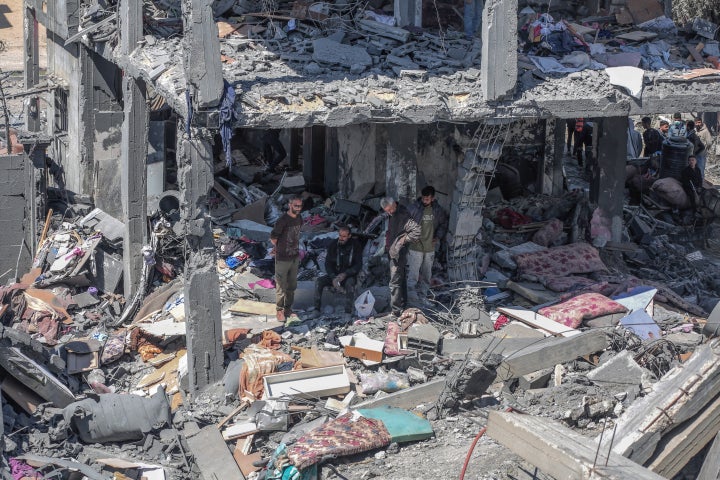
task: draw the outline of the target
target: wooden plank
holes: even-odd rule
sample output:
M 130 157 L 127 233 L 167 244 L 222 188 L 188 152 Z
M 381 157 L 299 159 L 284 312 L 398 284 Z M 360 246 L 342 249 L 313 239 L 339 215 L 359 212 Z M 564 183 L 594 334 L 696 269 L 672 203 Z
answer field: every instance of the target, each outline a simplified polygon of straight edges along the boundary
M 539 341 L 507 357 L 498 368 L 498 379 L 507 380 L 548 368 L 553 367 L 557 364 L 567 362 L 589 354 L 604 350 L 608 345 L 607 338 L 603 330 L 590 330 L 571 337 L 558 338 L 550 337 Z
M 489 436 L 541 470 L 555 478 L 579 480 L 589 479 L 636 480 L 659 480 L 663 478 L 655 473 L 619 455 L 611 453 L 608 458 L 605 451 L 601 450 L 596 462 L 596 445 L 587 438 L 558 423 L 545 418 L 506 412 L 491 411 L 488 419 L 487 432 Z
M 240 470 L 223 439 L 221 434 L 215 425 L 208 425 L 193 436 L 187 438 L 187 443 L 195 458 L 195 462 L 199 468 L 202 475 L 206 480 L 218 479 L 227 480 L 245 480 L 244 476 Z
M 575 329 L 568 327 L 538 313 L 533 311 L 519 308 L 505 307 L 500 307 L 496 310 L 509 317 L 517 320 L 521 322 L 544 331 L 552 335 L 568 337 L 580 334 L 581 332 Z
M 646 467 L 666 478 L 672 478 L 720 432 L 720 395 L 699 414 L 687 424 L 673 430 L 670 434 L 663 437 L 658 447 L 656 455 Z
M 586 34 L 595 34 L 597 30 L 596 28 L 587 27 L 573 22 L 568 22 L 568 25 L 571 26 L 574 31 L 578 34 L 582 36 Z M 535 222 L 538 226 L 538 228 L 548 222 Z M 532 224 L 525 224 L 528 225 L 534 225 Z
M 652 457 L 662 437 L 674 428 L 693 417 L 714 399 L 720 388 L 720 339 L 714 339 L 706 344 L 699 346 L 688 360 L 683 364 L 674 368 L 665 374 L 662 379 L 653 385 L 650 393 L 632 403 L 619 419 L 612 448 L 614 452 L 625 456 L 639 463 L 645 463 Z M 603 448 L 607 449 L 610 444 L 610 438 L 603 437 Z
M 716 480 L 720 478 L 720 433 L 715 438 L 711 447 L 707 453 L 701 469 L 696 480 Z
M 244 299 L 240 299 L 228 309 L 232 312 L 245 313 L 260 315 L 276 316 L 276 305 L 271 303 L 261 302 Z
M 706 76 L 711 76 L 719 75 L 720 71 L 716 69 L 710 68 L 701 68 L 697 69 L 694 69 L 689 72 L 679 75 L 673 75 L 673 78 L 676 79 L 690 80 Z

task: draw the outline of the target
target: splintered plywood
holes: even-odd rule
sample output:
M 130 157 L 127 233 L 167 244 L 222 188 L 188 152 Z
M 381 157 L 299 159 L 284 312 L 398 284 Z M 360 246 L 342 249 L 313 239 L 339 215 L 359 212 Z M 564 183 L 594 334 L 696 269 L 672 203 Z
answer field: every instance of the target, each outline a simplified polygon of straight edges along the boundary
M 275 304 L 244 299 L 240 299 L 228 309 L 232 312 L 260 315 L 275 316 L 277 313 L 277 309 Z
M 170 394 L 174 393 L 179 390 L 178 367 L 181 360 L 186 355 L 186 350 L 183 349 L 176 352 L 174 357 L 171 360 L 167 361 L 154 371 L 142 378 L 138 383 L 136 389 L 145 389 L 154 386 L 161 382 L 166 385 L 165 390 Z
M 656 0 L 627 0 L 627 9 L 631 15 L 635 24 L 641 24 L 647 21 L 660 17 L 664 15 L 664 9 L 660 2 Z
M 190 449 L 194 456 L 197 465 L 204 479 L 209 480 L 219 479 L 224 480 L 245 480 L 244 476 L 240 470 L 235 460 L 231 454 L 218 428 L 214 425 L 209 425 L 193 436 L 187 438 L 187 442 Z

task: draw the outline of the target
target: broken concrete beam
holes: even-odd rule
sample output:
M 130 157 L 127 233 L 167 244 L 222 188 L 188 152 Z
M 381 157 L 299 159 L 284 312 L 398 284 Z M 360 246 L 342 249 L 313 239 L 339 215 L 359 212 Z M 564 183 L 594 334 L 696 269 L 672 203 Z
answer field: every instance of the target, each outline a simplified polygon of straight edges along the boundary
M 534 344 L 506 358 L 498 368 L 498 379 L 507 380 L 548 368 L 553 367 L 557 364 L 573 360 L 578 357 L 604 350 L 608 345 L 607 338 L 604 332 L 600 330 L 591 330 L 574 336 L 561 338 L 549 337 Z
M 415 70 L 419 70 L 419 65 L 411 60 L 407 57 L 401 57 L 389 54 L 391 55 L 387 55 L 386 60 L 388 63 L 393 64 L 406 69 Z
M 321 38 L 313 41 L 313 60 L 320 63 L 339 65 L 348 68 L 350 68 L 356 65 L 368 66 L 372 65 L 372 58 L 365 49 L 356 46 L 346 45 L 327 38 Z
M 696 480 L 717 480 L 720 476 L 720 433 L 715 438 L 712 445 L 706 455 L 701 469 Z
M 538 341 L 538 338 L 501 338 L 489 336 L 484 337 L 472 338 L 443 339 L 441 351 L 443 356 L 449 356 L 452 358 L 462 358 L 467 354 L 483 354 L 492 352 L 498 354 L 510 354 L 524 349 Z
M 648 468 L 666 478 L 674 478 L 686 464 L 708 444 L 720 431 L 720 398 L 716 398 L 712 403 L 704 408 L 701 413 L 684 425 L 673 430 L 669 435 L 663 436 L 655 457 L 647 464 Z
M 514 91 L 517 80 L 517 18 L 518 4 L 517 0 L 488 0 L 483 8 L 482 32 L 481 79 L 480 84 L 486 101 L 496 101 L 507 95 L 511 95 Z
M 598 456 L 596 448 L 587 438 L 558 423 L 545 418 L 506 412 L 491 411 L 488 420 L 487 431 L 488 435 L 545 473 L 555 478 L 579 480 L 583 479 L 648 480 L 659 480 L 664 478 L 617 454 L 605 455 L 602 450 Z
M 546 387 L 550 379 L 554 369 L 544 369 L 539 371 L 524 375 L 519 378 L 518 388 L 524 390 L 537 389 Z
M 221 479 L 226 480 L 245 480 L 244 476 L 237 465 L 224 440 L 221 433 L 215 425 L 211 424 L 202 429 L 196 435 L 186 438 L 189 447 L 194 456 L 197 465 L 205 480 Z
M 630 352 L 624 350 L 616 355 L 587 374 L 587 378 L 591 380 L 598 385 L 602 386 L 613 385 L 640 386 L 642 382 L 642 376 L 649 372 L 637 364 Z
M 623 455 L 639 463 L 644 463 L 652 457 L 663 435 L 701 411 L 717 394 L 720 384 L 720 340 L 715 339 L 697 348 L 691 357 L 683 364 L 674 368 L 665 374 L 661 380 L 654 384 L 650 393 L 632 403 L 617 422 L 617 427 L 612 446 L 613 452 Z M 610 438 L 605 437 L 600 448 L 606 451 L 611 445 Z
M 378 35 L 396 40 L 406 43 L 410 35 L 410 32 L 401 28 L 390 26 L 371 20 L 359 20 L 357 23 L 360 28 L 364 30 Z
M 354 409 L 367 408 L 371 408 L 383 406 L 389 406 L 407 409 L 413 409 L 419 405 L 424 404 L 431 404 L 437 401 L 439 396 L 445 387 L 445 378 L 440 378 L 429 382 L 396 392 L 387 395 L 380 398 L 368 400 L 359 404 L 351 406 Z
M 70 404 L 75 401 L 75 397 L 71 391 L 53 375 L 43 367 L 25 355 L 18 349 L 14 347 L 0 347 L 0 366 L 17 380 L 48 402 L 52 402 L 56 406 L 62 408 Z

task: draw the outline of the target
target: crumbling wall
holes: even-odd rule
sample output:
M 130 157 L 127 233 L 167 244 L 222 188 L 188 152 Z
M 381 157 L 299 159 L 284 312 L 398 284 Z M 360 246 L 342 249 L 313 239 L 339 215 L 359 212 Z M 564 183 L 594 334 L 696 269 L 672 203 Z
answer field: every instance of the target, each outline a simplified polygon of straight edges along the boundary
M 77 140 L 83 138 L 84 130 L 84 124 L 81 120 L 81 100 L 83 93 L 84 83 L 80 66 L 79 43 L 74 43 L 65 47 L 63 39 L 48 30 L 48 70 L 66 87 L 67 97 L 67 135 L 55 135 L 51 156 L 63 167 L 65 185 L 69 190 L 79 193 L 87 193 L 83 187 L 88 184 L 87 176 L 92 177 L 92 166 L 85 163 L 86 157 L 82 154 L 81 142 Z M 48 121 L 52 126 L 55 121 L 55 113 L 54 105 L 49 105 L 48 110 Z
M 20 269 L 17 275 L 21 275 L 26 267 L 30 262 L 29 248 L 23 243 L 26 236 L 25 227 L 25 218 L 28 174 L 26 168 L 26 158 L 24 154 L 18 155 L 0 156 L 0 283 L 5 284 L 8 277 L 14 277 L 18 264 Z
M 345 196 L 349 196 L 358 187 L 367 183 L 376 181 L 375 169 L 376 159 L 376 129 L 374 124 L 365 124 L 355 126 L 341 127 L 337 129 L 338 156 L 340 161 L 339 184 L 339 191 Z

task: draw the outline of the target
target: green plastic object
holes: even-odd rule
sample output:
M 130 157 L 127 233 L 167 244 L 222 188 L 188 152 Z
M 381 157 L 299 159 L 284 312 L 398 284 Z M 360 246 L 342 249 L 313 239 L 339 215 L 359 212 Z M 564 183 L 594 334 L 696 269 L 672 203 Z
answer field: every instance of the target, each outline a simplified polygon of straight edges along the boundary
M 429 421 L 404 409 L 389 406 L 366 409 L 359 409 L 358 412 L 365 417 L 382 421 L 391 436 L 391 441 L 400 443 L 427 439 L 432 437 L 434 434 L 432 427 Z

